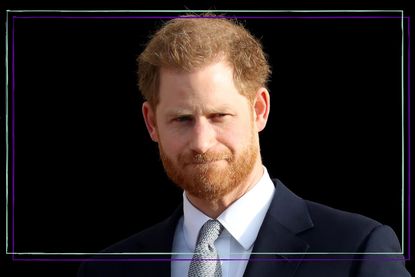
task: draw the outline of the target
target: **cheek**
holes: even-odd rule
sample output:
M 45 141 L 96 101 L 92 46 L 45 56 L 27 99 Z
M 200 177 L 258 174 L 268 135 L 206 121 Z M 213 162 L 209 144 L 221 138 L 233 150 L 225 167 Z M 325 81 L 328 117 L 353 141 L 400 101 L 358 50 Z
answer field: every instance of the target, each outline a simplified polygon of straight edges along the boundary
M 247 147 L 245 146 L 251 143 L 252 134 L 252 130 L 250 126 L 248 125 L 246 120 L 245 124 L 233 124 L 231 128 L 227 128 L 226 130 L 222 130 L 219 135 L 218 137 L 218 141 L 225 146 L 233 151 L 237 151 L 242 148 L 243 148 Z
M 185 143 L 184 144 L 181 138 L 177 136 L 172 136 L 166 133 L 160 132 L 158 133 L 159 137 L 159 142 L 161 145 L 166 155 L 170 158 L 176 159 L 178 155 L 179 154 L 183 151 Z

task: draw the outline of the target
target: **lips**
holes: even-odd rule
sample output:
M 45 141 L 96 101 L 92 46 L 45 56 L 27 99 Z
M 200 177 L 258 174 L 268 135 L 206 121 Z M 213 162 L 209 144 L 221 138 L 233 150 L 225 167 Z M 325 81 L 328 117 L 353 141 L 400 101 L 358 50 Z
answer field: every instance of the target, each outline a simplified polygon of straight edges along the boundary
M 193 154 L 181 155 L 178 160 L 181 164 L 185 166 L 189 165 L 198 166 L 213 164 L 213 163 L 221 161 L 225 161 L 230 162 L 232 159 L 232 155 L 231 153 L 223 152 L 215 152 L 217 153 L 211 152 L 207 152 L 209 153 L 197 154 Z

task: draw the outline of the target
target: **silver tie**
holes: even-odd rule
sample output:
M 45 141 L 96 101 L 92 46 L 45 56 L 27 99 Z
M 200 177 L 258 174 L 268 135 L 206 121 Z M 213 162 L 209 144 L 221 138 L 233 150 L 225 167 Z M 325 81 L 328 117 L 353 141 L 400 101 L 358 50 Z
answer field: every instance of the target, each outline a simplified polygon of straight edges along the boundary
M 219 221 L 215 220 L 208 220 L 202 227 L 199 233 L 194 255 L 190 264 L 188 273 L 188 277 L 221 277 L 222 275 L 221 266 L 216 248 L 215 249 L 214 243 L 219 236 L 223 230 L 223 227 Z

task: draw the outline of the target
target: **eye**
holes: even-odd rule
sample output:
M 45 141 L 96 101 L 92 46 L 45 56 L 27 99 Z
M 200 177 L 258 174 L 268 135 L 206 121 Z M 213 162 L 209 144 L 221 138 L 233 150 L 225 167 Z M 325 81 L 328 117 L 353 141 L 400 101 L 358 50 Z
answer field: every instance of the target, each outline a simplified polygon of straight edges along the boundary
M 227 115 L 228 114 L 221 113 L 219 113 L 214 116 L 216 117 L 223 117 Z
M 179 116 L 173 119 L 174 122 L 188 122 L 192 120 L 192 117 L 188 115 L 183 115 L 185 116 Z
M 226 118 L 226 116 L 230 115 L 229 114 L 223 113 L 217 113 L 213 114 L 209 117 L 213 120 L 222 120 Z

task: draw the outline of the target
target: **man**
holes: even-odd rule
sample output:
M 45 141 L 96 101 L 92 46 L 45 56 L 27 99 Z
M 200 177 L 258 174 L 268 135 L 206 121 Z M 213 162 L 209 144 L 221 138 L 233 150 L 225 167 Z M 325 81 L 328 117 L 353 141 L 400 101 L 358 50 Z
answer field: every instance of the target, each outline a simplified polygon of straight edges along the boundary
M 82 264 L 78 276 L 409 276 L 400 254 L 374 255 L 369 253 L 400 253 L 399 243 L 392 229 L 366 217 L 337 210 L 302 199 L 291 192 L 278 180 L 271 180 L 261 161 L 258 133 L 265 128 L 270 110 L 270 96 L 266 86 L 270 71 L 262 46 L 245 28 L 232 21 L 218 17 L 206 16 L 202 18 L 183 17 L 169 21 L 152 38 L 139 58 L 139 87 L 146 100 L 142 107 L 143 116 L 151 139 L 158 144 L 161 159 L 168 177 L 184 190 L 183 204 L 170 218 L 107 249 L 103 253 L 124 253 L 120 256 L 108 254 L 101 260 Z M 165 255 L 143 255 L 133 256 L 133 253 L 161 253 Z M 159 259 L 165 262 L 150 262 L 145 259 Z M 306 254 L 319 252 L 329 255 Z M 121 261 L 113 261 L 116 256 Z M 327 261 L 315 261 L 320 258 Z

